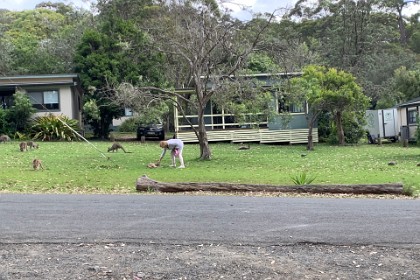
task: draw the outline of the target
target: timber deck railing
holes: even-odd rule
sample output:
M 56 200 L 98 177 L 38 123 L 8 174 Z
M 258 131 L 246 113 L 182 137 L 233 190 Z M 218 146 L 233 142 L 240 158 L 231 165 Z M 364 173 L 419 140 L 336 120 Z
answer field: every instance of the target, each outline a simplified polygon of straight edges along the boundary
M 228 141 L 236 143 L 250 142 L 269 143 L 278 143 L 301 144 L 308 142 L 308 129 L 273 130 L 263 129 L 245 129 L 240 130 L 211 130 L 207 131 L 208 141 L 211 142 L 217 142 Z M 177 132 L 177 138 L 181 139 L 185 143 L 197 143 L 198 139 L 193 131 L 186 132 Z M 313 128 L 313 139 L 314 143 L 318 143 L 318 132 L 317 128 Z

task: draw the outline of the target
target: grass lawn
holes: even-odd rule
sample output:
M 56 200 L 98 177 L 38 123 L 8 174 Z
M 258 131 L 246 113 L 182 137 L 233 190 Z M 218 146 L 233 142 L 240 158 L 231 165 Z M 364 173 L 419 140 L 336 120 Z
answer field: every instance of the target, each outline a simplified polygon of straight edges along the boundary
M 281 145 L 251 144 L 250 150 L 238 150 L 239 145 L 227 143 L 210 144 L 213 155 L 212 161 L 198 161 L 199 149 L 198 144 L 186 144 L 184 155 L 187 169 L 175 169 L 170 167 L 170 153 L 166 155 L 160 168 L 150 169 L 146 165 L 159 159 L 161 151 L 156 140 L 142 144 L 138 142 L 120 142 L 129 153 L 122 152 L 108 153 L 107 148 L 111 146 L 111 142 L 91 142 L 92 146 L 85 142 L 41 142 L 39 149 L 26 152 L 19 152 L 19 142 L 13 141 L 0 144 L 0 151 L 2 155 L 0 179 L 0 192 L 28 192 L 32 193 L 45 192 L 74 193 L 136 193 L 135 186 L 136 179 L 145 174 L 154 180 L 168 182 L 225 182 L 254 183 L 278 185 L 293 185 L 292 178 L 306 172 L 309 177 L 316 177 L 312 184 L 345 184 L 388 183 L 403 182 L 405 187 L 412 187 L 416 189 L 415 194 L 419 194 L 420 186 L 420 148 L 413 145 L 404 149 L 401 144 L 367 145 L 339 147 L 317 144 L 314 151 L 307 152 L 304 145 Z M 33 171 L 31 162 L 35 158 L 41 159 L 45 169 L 41 171 Z M 387 164 L 394 160 L 397 164 L 391 167 Z

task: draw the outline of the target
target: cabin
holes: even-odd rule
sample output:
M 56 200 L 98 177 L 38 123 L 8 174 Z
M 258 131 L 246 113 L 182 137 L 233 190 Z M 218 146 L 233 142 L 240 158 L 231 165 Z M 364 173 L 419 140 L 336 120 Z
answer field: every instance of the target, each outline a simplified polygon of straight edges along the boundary
M 298 77 L 303 73 L 280 73 L 276 74 L 258 74 L 246 75 L 246 78 L 254 79 L 261 83 L 265 89 L 272 93 L 272 98 L 274 111 L 274 115 L 269 116 L 262 114 L 247 114 L 244 121 L 240 121 L 236 120 L 234 115 L 227 112 L 222 108 L 218 108 L 214 102 L 210 101 L 205 111 L 205 125 L 209 142 L 227 141 L 239 143 L 247 142 L 299 144 L 308 142 L 308 127 L 306 117 L 308 110 L 307 104 L 305 100 L 292 103 L 285 99 L 285 95 L 280 92 L 275 90 L 282 84 L 286 84 L 289 78 Z M 178 99 L 186 115 L 182 115 L 176 107 L 174 110 L 174 129 L 177 137 L 187 143 L 199 142 L 190 124 L 198 128 L 198 115 L 190 108 L 188 108 L 188 104 Z M 191 88 L 187 89 L 178 89 L 176 92 L 187 97 L 194 94 L 194 89 Z M 316 127 L 313 130 L 313 141 L 318 143 L 318 131 Z
M 420 107 L 420 97 L 416 98 L 400 104 L 396 106 L 398 113 L 398 120 L 399 126 L 401 130 L 401 138 L 406 139 L 410 141 L 416 141 L 416 134 L 418 127 L 418 119 Z
M 0 99 L 2 108 L 5 109 L 13 105 L 13 94 L 19 91 L 24 91 L 28 96 L 31 103 L 36 110 L 35 116 L 41 116 L 49 114 L 67 116 L 68 118 L 77 120 L 81 128 L 83 127 L 82 115 L 83 101 L 83 93 L 78 74 L 52 74 L 50 75 L 34 75 L 6 76 L 0 77 Z

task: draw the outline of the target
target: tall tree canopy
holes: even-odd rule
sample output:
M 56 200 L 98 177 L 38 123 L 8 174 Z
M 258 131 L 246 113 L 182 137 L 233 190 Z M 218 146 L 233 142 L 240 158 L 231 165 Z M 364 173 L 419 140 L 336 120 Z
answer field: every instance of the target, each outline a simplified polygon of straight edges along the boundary
M 45 3 L 36 9 L 17 12 L 4 11 L 0 12 L 0 31 L 3 36 L 0 36 L 0 45 L 4 46 L 0 59 L 4 58 L 8 63 L 7 74 L 40 74 L 63 73 L 73 72 L 73 61 L 76 45 L 79 41 L 85 28 L 91 25 L 89 14 L 85 11 L 75 10 L 70 6 L 61 4 L 59 9 L 53 10 Z
M 402 66 L 411 68 L 416 59 L 412 52 L 400 43 L 399 36 L 398 22 L 390 2 L 384 1 L 356 1 L 350 0 L 328 1 L 319 1 L 313 2 L 305 0 L 297 1 L 295 8 L 291 11 L 290 16 L 294 17 L 298 16 L 302 21 L 301 27 L 308 39 L 308 46 L 320 55 L 323 64 L 350 72 L 356 77 L 366 93 L 371 99 L 371 107 L 376 107 L 383 95 L 391 95 L 389 86 L 394 70 Z M 316 38 L 319 43 L 315 45 L 311 44 L 312 38 Z
M 99 24 L 97 28 L 88 30 L 84 33 L 81 44 L 77 47 L 76 64 L 76 70 L 80 75 L 83 86 L 86 90 L 87 109 L 96 108 L 100 111 L 87 116 L 88 122 L 93 126 L 96 137 L 107 138 L 112 120 L 121 116 L 123 112 L 122 108 L 114 102 L 115 96 L 114 88 L 118 83 L 129 82 L 135 85 L 153 85 L 158 86 L 163 83 L 162 65 L 163 59 L 162 54 L 151 50 L 151 43 L 147 35 L 138 28 L 135 20 L 126 19 L 124 13 L 110 12 L 114 6 L 107 5 L 101 1 L 99 6 L 105 10 L 99 16 Z M 115 1 L 120 3 L 125 1 Z

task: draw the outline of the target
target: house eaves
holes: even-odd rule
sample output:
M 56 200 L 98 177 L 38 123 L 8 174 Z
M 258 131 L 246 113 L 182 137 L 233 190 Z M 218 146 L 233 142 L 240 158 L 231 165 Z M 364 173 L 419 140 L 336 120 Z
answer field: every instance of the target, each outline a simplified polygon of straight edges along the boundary
M 403 103 L 397 105 L 396 107 L 407 107 L 415 105 L 420 105 L 420 97 L 413 99 Z
M 47 75 L 30 75 L 10 76 L 0 77 L 0 89 L 12 89 L 18 87 L 43 86 L 54 85 L 65 85 L 77 87 L 80 92 L 82 92 L 80 80 L 78 74 L 49 74 Z

